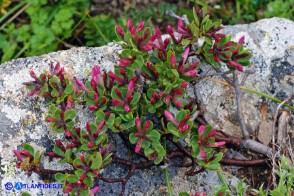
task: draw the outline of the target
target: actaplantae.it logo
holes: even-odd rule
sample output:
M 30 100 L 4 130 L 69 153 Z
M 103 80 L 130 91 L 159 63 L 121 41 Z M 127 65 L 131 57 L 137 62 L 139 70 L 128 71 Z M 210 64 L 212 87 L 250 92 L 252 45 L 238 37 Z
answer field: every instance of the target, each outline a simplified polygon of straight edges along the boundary
M 20 182 L 16 182 L 13 186 L 13 183 L 12 182 L 8 182 L 4 185 L 5 187 L 5 189 L 9 191 L 13 189 L 13 188 L 20 191 L 24 189 L 61 189 L 63 188 L 62 184 L 55 184 L 57 183 L 49 184 L 37 183 L 27 184 Z

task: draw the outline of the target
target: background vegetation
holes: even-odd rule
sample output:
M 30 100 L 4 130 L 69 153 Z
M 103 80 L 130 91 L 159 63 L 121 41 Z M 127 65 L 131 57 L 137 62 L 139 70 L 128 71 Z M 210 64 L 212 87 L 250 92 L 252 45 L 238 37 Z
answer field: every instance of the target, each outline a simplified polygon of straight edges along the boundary
M 0 59 L 1 63 L 17 58 L 44 54 L 49 52 L 81 46 L 101 46 L 117 39 L 114 30 L 115 24 L 118 23 L 125 26 L 127 18 L 130 16 L 136 21 L 146 20 L 151 26 L 158 26 L 162 29 L 166 29 L 166 23 L 177 22 L 165 15 L 165 10 L 174 10 L 178 15 L 186 14 L 188 18 L 192 17 L 191 8 L 193 6 L 208 7 L 212 15 L 222 18 L 224 24 L 231 25 L 239 23 L 247 23 L 256 21 L 262 18 L 267 18 L 276 16 L 291 19 L 293 20 L 294 12 L 294 0 L 206 0 L 194 0 L 180 1 L 168 0 L 164 1 L 156 0 L 0 0 Z

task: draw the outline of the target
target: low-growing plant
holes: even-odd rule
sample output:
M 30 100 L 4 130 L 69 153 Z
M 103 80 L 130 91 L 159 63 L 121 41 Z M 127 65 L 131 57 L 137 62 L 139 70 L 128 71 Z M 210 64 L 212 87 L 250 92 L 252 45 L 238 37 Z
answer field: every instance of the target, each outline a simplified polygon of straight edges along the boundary
M 215 141 L 214 137 L 216 130 L 209 125 L 198 125 L 193 122 L 192 117 L 197 108 L 194 100 L 188 100 L 185 96 L 187 92 L 187 86 L 197 78 L 199 65 L 207 62 L 216 68 L 224 66 L 233 71 L 243 71 L 244 67 L 249 66 L 250 52 L 243 47 L 244 36 L 237 42 L 232 41 L 230 36 L 217 32 L 222 28 L 220 20 L 211 20 L 206 9 L 193 9 L 194 20 L 189 24 L 185 24 L 182 19 L 179 19 L 177 29 L 167 26 L 168 37 L 163 37 L 158 27 L 153 32 L 150 27 L 146 27 L 144 22 L 134 25 L 131 18 L 128 19 L 126 30 L 117 24 L 116 33 L 123 42 L 118 65 L 114 67 L 114 71 L 104 72 L 96 65 L 92 69 L 90 79 L 83 83 L 81 78 L 68 78 L 59 63 L 51 63 L 48 70 L 38 76 L 31 70 L 30 75 L 35 80 L 23 83 L 29 90 L 29 96 L 37 95 L 44 98 L 50 103 L 49 110 L 45 120 L 50 124 L 53 131 L 64 135 L 64 140 L 56 140 L 52 151 L 46 155 L 58 159 L 62 163 L 69 163 L 73 170 L 57 171 L 43 169 L 40 163 L 43 153 L 36 150 L 29 144 L 23 144 L 23 149 L 13 151 L 18 158 L 17 167 L 27 172 L 48 173 L 55 174 L 55 179 L 63 184 L 63 191 L 72 195 L 82 195 L 95 194 L 100 188 L 94 185 L 94 180 L 98 179 L 108 182 L 122 182 L 122 195 L 123 195 L 127 181 L 136 169 L 141 169 L 160 164 L 172 164 L 173 158 L 186 156 L 191 159 L 193 168 L 197 165 L 203 169 L 216 170 L 220 169 L 221 152 L 216 152 L 213 148 L 225 145 L 223 141 Z M 108 132 L 116 133 L 124 139 L 127 147 L 140 156 L 146 158 L 144 162 L 137 163 L 117 157 L 114 152 L 108 138 Z M 103 168 L 107 167 L 112 163 L 123 164 L 131 168 L 126 178 L 112 179 L 105 178 L 101 172 Z M 76 121 L 77 114 L 76 106 L 83 102 L 95 117 L 95 122 L 87 122 L 85 127 L 78 127 Z M 165 147 L 166 140 L 178 147 L 177 151 Z M 197 55 L 200 61 L 190 62 L 189 56 Z M 186 148 L 181 144 L 184 140 L 188 142 Z M 170 112 L 172 107 L 176 112 Z M 198 173 L 191 169 L 191 173 Z

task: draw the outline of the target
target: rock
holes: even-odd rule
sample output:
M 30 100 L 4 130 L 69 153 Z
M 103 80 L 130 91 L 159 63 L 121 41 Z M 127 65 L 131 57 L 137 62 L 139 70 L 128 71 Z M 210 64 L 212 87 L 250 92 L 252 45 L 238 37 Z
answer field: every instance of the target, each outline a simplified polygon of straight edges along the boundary
M 226 26 L 223 31 L 227 34 L 231 34 L 235 42 L 238 41 L 240 37 L 245 36 L 245 47 L 250 49 L 252 53 L 251 65 L 244 70 L 255 70 L 254 74 L 249 75 L 244 86 L 272 96 L 277 98 L 283 100 L 294 91 L 294 39 L 293 35 L 294 29 L 294 22 L 286 19 L 278 18 L 273 18 L 269 19 L 264 19 L 254 23 L 241 25 L 230 26 Z M 222 130 L 229 134 L 240 137 L 242 136 L 238 120 L 235 101 L 234 91 L 233 87 L 225 86 L 215 80 L 223 80 L 223 78 L 214 76 L 212 81 L 211 79 L 203 80 L 197 84 L 196 88 L 202 99 L 203 104 L 206 109 L 206 118 L 210 124 L 217 128 Z M 251 134 L 255 134 L 261 122 L 262 118 L 259 108 L 262 102 L 265 101 L 269 104 L 269 112 L 267 118 L 271 124 L 277 104 L 259 95 L 243 91 L 242 101 L 243 113 L 247 128 Z M 244 74 L 240 72 L 239 77 L 241 81 Z M 294 127 L 293 120 L 290 126 Z
M 270 123 L 266 120 L 262 120 L 258 128 L 258 135 L 257 137 L 260 142 L 266 145 L 267 145 L 271 142 L 272 138 L 272 124 Z
M 117 55 L 121 48 L 116 44 L 111 43 L 105 47 L 91 48 L 84 47 L 56 52 L 45 55 L 14 60 L 0 65 L 0 169 L 1 175 L 0 180 L 1 186 L 0 195 L 20 195 L 20 191 L 15 188 L 8 190 L 10 183 L 14 186 L 16 182 L 22 182 L 23 184 L 44 183 L 48 180 L 52 183 L 57 183 L 45 176 L 40 176 L 34 173 L 29 176 L 15 167 L 16 159 L 12 151 L 21 148 L 22 143 L 29 143 L 40 150 L 48 152 L 52 150 L 52 140 L 63 137 L 52 132 L 44 119 L 47 109 L 43 99 L 35 97 L 27 97 L 27 92 L 21 83 L 31 80 L 28 72 L 32 69 L 38 74 L 47 69 L 50 61 L 59 62 L 65 67 L 67 73 L 71 76 L 75 75 L 79 78 L 86 78 L 93 65 L 97 64 L 101 66 L 103 70 L 113 70 L 113 66 L 117 59 Z M 248 25 L 239 25 L 227 27 L 223 30 L 234 35 L 235 40 L 245 34 L 246 46 L 253 50 L 252 66 L 248 69 L 256 69 L 256 74 L 250 75 L 244 85 L 281 98 L 285 98 L 293 88 L 293 51 L 294 39 L 289 32 L 293 32 L 293 22 L 283 19 L 274 18 L 259 21 Z M 229 133 L 240 134 L 235 114 L 234 95 L 232 88 L 223 86 L 206 79 L 198 85 L 210 122 L 214 127 L 223 129 Z M 205 172 L 193 177 L 185 177 L 183 169 L 168 168 L 175 195 L 182 191 L 196 191 L 207 190 L 207 193 L 212 193 L 216 187 L 221 184 L 215 172 Z M 164 170 L 154 167 L 149 170 L 136 171 L 127 184 L 125 195 L 161 194 L 158 190 L 165 185 Z M 244 92 L 243 97 L 243 104 L 246 123 L 252 133 L 256 130 L 260 122 L 261 116 L 258 112 L 257 108 L 261 98 L 256 95 Z M 97 182 L 101 187 L 100 195 L 117 195 L 122 187 L 118 184 L 110 184 Z M 62 195 L 62 189 L 34 189 L 26 190 L 22 191 L 28 191 L 33 195 Z M 52 162 L 45 158 L 41 161 L 45 168 L 58 169 L 70 168 L 70 166 L 60 164 L 55 161 Z M 120 172 L 126 169 L 113 164 L 104 171 L 107 175 L 114 176 L 122 175 Z M 121 156 L 129 156 L 121 141 L 114 135 L 109 138 L 117 144 L 116 148 L 122 150 Z M 83 125 L 92 116 L 85 110 L 81 110 L 80 120 Z M 270 113 L 274 111 L 275 105 L 270 102 Z M 227 177 L 235 183 L 237 178 Z M 194 96 L 193 90 L 188 94 Z

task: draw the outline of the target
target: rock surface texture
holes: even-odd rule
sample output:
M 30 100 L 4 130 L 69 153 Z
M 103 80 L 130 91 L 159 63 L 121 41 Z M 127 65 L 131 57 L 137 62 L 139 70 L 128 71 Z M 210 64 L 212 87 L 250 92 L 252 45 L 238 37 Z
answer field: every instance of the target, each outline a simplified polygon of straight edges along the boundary
M 0 65 L 0 182 L 1 186 L 0 195 L 20 195 L 21 192 L 14 187 L 11 191 L 6 189 L 9 182 L 14 186 L 17 181 L 25 184 L 44 183 L 47 179 L 34 173 L 28 176 L 22 171 L 15 168 L 16 159 L 12 151 L 20 148 L 22 143 L 28 143 L 44 151 L 48 152 L 52 150 L 52 139 L 58 138 L 62 139 L 60 135 L 53 133 L 48 125 L 44 120 L 47 110 L 44 100 L 36 97 L 27 97 L 27 92 L 22 83 L 31 80 L 28 72 L 32 69 L 38 74 L 48 69 L 49 61 L 60 62 L 70 76 L 74 75 L 80 78 L 86 78 L 93 65 L 100 65 L 103 70 L 112 70 L 114 65 L 117 61 L 117 55 L 121 48 L 116 44 L 111 43 L 107 46 L 96 48 L 81 47 L 40 56 L 14 60 Z M 245 47 L 252 49 L 252 65 L 246 69 L 255 70 L 254 74 L 248 76 L 244 86 L 255 89 L 283 100 L 294 91 L 294 22 L 285 19 L 273 18 L 259 21 L 255 23 L 244 25 L 227 26 L 224 30 L 227 34 L 231 34 L 236 41 L 245 34 Z M 206 109 L 206 117 L 213 126 L 223 130 L 227 133 L 242 136 L 237 121 L 234 91 L 232 87 L 228 87 L 211 80 L 202 80 L 195 88 L 201 96 L 203 105 Z M 149 170 L 137 171 L 127 184 L 125 195 L 164 195 L 165 183 L 164 170 L 155 167 Z M 183 174 L 185 170 L 170 168 L 171 180 L 175 194 L 181 191 L 197 191 L 206 190 L 211 193 L 220 183 L 216 174 L 212 172 L 205 172 L 194 177 L 185 177 Z M 260 126 L 262 119 L 259 108 L 262 101 L 267 101 L 270 110 L 265 120 L 270 124 L 274 112 L 277 105 L 267 100 L 262 100 L 262 97 L 251 93 L 243 92 L 242 100 L 246 125 L 252 134 L 259 133 L 259 137 L 269 134 L 269 130 L 264 130 L 264 125 Z M 109 184 L 97 182 L 102 188 L 98 195 L 118 195 L 121 187 L 119 184 Z M 62 195 L 62 189 L 22 189 L 34 195 Z M 44 158 L 42 164 L 47 168 L 58 170 L 71 167 Z M 103 171 L 111 177 L 117 177 L 125 169 L 114 165 Z M 91 118 L 88 112 L 82 110 L 79 120 L 84 123 Z M 117 143 L 117 149 L 124 149 L 118 138 L 111 136 L 110 138 Z M 123 151 L 121 156 L 127 156 L 128 152 Z M 289 128 L 294 130 L 293 120 Z M 194 95 L 194 89 L 192 90 L 189 94 Z M 212 77 L 217 80 L 222 78 Z

